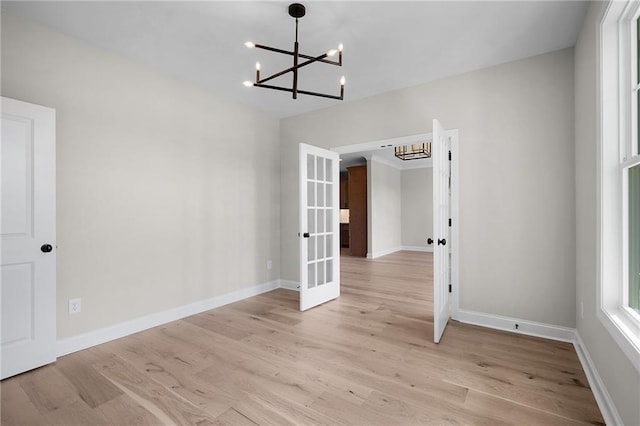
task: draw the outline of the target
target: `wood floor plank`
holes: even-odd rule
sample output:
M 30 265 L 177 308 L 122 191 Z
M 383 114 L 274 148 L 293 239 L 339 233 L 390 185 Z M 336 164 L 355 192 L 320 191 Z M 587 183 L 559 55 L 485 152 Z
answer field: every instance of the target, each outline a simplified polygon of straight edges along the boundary
M 214 424 L 217 426 L 254 426 L 259 425 L 238 411 L 234 408 L 231 408 L 226 411 L 216 418 L 216 422 Z
M 232 406 L 234 399 L 209 382 L 202 378 L 201 371 L 208 365 L 194 362 L 197 358 L 188 353 L 163 350 L 159 350 L 155 348 L 163 348 L 161 344 L 150 346 L 138 339 L 138 344 L 133 345 L 130 339 L 127 345 L 114 349 L 114 353 L 127 362 L 137 370 L 145 373 L 148 377 L 196 406 L 203 411 L 215 417 L 226 411 Z M 174 349 L 181 347 L 175 344 Z
M 24 391 L 20 385 L 19 380 L 20 375 L 1 381 L 0 392 L 0 424 L 8 426 L 29 424 L 31 425 L 39 423 L 41 415 L 29 397 Z
M 323 425 L 406 425 L 423 424 L 452 425 L 546 425 L 603 424 L 603 420 L 574 349 L 570 344 L 483 328 L 451 321 L 440 344 L 433 344 L 432 257 L 431 253 L 399 252 L 375 260 L 341 257 L 341 298 L 300 313 L 298 292 L 279 289 L 60 358 L 58 363 L 0 382 L 2 425 L 75 424 L 108 424 Z
M 102 374 L 123 390 L 127 394 L 149 411 L 163 420 L 168 417 L 172 423 L 180 425 L 190 425 L 196 423 L 200 425 L 213 424 L 216 419 L 200 409 L 194 404 L 182 398 L 133 368 L 116 356 L 114 356 L 108 361 L 100 362 L 98 366 Z M 164 413 L 163 417 L 160 412 Z
M 54 365 L 48 365 L 31 371 L 29 374 L 21 375 L 17 377 L 21 387 L 28 396 L 38 411 L 43 415 L 76 402 L 80 399 L 76 390 L 73 386 L 59 370 Z
M 81 399 L 89 406 L 94 408 L 123 394 L 124 393 L 96 371 L 92 364 L 99 359 L 90 351 L 81 351 L 62 358 L 55 364 L 58 369 L 76 389 Z
M 132 426 L 136 425 L 145 426 L 152 426 L 162 424 L 162 421 L 142 406 L 123 393 L 122 396 L 112 399 L 102 404 L 97 408 L 109 421 L 110 425 Z
M 335 424 L 346 425 L 355 425 L 359 424 L 374 425 L 388 425 L 399 424 L 393 418 L 388 416 L 383 413 L 375 413 L 340 397 L 331 393 L 323 393 L 313 404 L 310 408 L 320 413 L 325 413 L 331 416 Z
M 223 323 L 215 319 L 210 317 L 210 315 L 205 314 L 203 315 L 199 315 L 186 318 L 185 321 L 189 322 L 194 325 L 236 340 L 239 340 L 251 334 L 251 331 L 235 327 L 230 323 Z
M 85 425 L 108 426 L 112 425 L 112 421 L 105 416 L 101 411 L 92 409 L 82 401 L 75 401 L 75 402 L 45 414 L 41 419 L 41 423 L 45 425 L 57 425 L 61 426 L 78 425 Z
M 466 409 L 484 417 L 491 419 L 497 423 L 513 423 L 513 419 L 517 419 L 522 424 L 534 425 L 557 426 L 584 424 L 584 423 L 537 409 L 513 403 L 509 401 L 472 390 L 470 390 L 468 394 L 464 405 Z

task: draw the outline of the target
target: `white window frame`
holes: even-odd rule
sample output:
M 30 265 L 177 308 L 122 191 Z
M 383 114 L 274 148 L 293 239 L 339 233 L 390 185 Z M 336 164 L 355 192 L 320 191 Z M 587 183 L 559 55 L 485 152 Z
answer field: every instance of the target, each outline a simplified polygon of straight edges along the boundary
M 632 41 L 637 35 L 633 24 L 640 13 L 640 2 L 630 1 L 610 1 L 606 7 L 598 29 L 599 50 L 598 54 L 599 64 L 598 92 L 599 102 L 598 181 L 598 269 L 597 316 L 602 323 L 638 371 L 640 371 L 640 316 L 628 306 L 628 203 L 627 174 L 628 168 L 639 163 L 637 148 L 632 144 L 636 137 L 638 100 L 632 96 L 634 87 L 637 83 L 632 71 L 637 60 Z

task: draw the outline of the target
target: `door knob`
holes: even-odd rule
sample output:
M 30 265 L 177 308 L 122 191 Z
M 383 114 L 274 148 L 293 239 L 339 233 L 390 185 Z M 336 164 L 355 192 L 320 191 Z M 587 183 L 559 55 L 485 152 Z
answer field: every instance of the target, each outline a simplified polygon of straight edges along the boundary
M 41 251 L 44 253 L 48 253 L 52 251 L 53 249 L 52 245 L 48 244 L 45 244 L 41 246 Z
M 310 234 L 307 232 L 306 231 L 303 235 L 304 238 L 309 238 Z
M 427 244 L 430 245 L 434 243 L 432 242 L 434 242 L 432 238 L 429 237 L 427 240 Z
M 438 239 L 438 240 L 437 244 L 440 245 L 444 245 L 442 246 L 446 245 L 446 239 L 442 238 L 444 239 Z

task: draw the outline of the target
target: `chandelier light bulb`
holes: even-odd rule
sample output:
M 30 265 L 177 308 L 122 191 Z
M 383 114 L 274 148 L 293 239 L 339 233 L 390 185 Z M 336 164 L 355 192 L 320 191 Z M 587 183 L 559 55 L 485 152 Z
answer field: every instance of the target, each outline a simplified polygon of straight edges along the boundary
M 342 76 L 340 80 L 341 87 L 342 86 L 346 85 L 345 84 L 345 80 L 346 81 L 344 76 Z
M 245 87 L 251 87 L 255 84 L 253 82 L 249 81 L 244 81 L 243 84 Z
M 253 42 L 249 41 L 245 42 L 244 45 L 248 48 L 255 48 L 255 44 Z
M 341 52 L 343 51 L 343 45 L 341 42 L 338 47 L 338 51 Z
M 260 70 L 261 68 L 260 62 L 256 62 L 256 70 Z
M 327 52 L 327 56 L 335 56 L 338 51 L 335 49 L 333 49 Z

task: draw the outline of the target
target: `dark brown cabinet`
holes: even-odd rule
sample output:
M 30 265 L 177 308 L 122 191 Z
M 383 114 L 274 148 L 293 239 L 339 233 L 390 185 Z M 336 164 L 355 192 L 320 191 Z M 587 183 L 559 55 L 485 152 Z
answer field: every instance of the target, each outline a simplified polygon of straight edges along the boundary
M 348 172 L 340 172 L 340 209 L 349 209 L 348 198 Z
M 348 173 L 348 191 L 349 225 L 348 231 L 349 233 L 349 248 L 351 256 L 357 256 L 366 257 L 367 253 L 367 166 L 365 165 L 347 167 Z
M 341 247 L 348 248 L 349 246 L 349 224 L 347 223 L 341 223 L 340 226 L 340 243 Z

